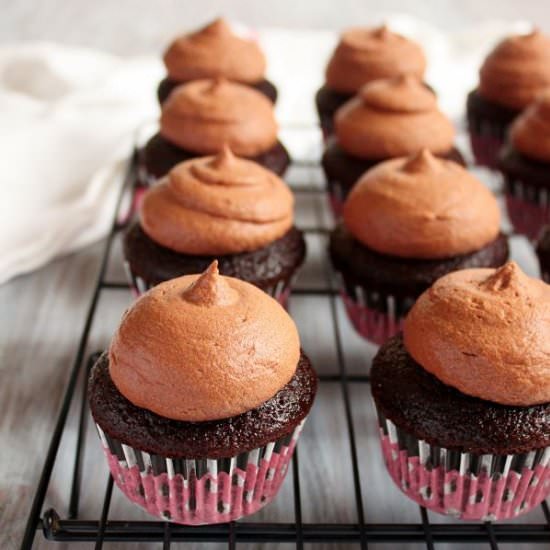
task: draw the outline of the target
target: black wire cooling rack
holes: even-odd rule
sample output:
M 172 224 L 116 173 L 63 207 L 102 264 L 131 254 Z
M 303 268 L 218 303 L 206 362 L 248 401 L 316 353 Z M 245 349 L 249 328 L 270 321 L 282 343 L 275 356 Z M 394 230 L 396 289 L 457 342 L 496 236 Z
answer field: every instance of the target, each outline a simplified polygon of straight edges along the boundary
M 97 280 L 63 399 L 29 515 L 21 549 L 31 549 L 39 536 L 58 542 L 88 542 L 101 549 L 105 541 L 117 541 L 130 547 L 138 542 L 158 543 L 166 550 L 174 543 L 226 543 L 229 549 L 237 548 L 240 543 L 285 543 L 285 548 L 294 546 L 298 549 L 324 543 L 347 544 L 366 550 L 371 543 L 421 543 L 431 550 L 441 543 L 454 543 L 453 548 L 461 548 L 473 543 L 481 543 L 494 550 L 504 545 L 515 545 L 522 543 L 550 545 L 550 512 L 547 502 L 541 503 L 543 521 L 539 523 L 431 523 L 425 509 L 419 506 L 419 521 L 415 523 L 372 523 L 365 515 L 356 441 L 356 430 L 352 413 L 350 386 L 369 384 L 369 376 L 347 373 L 337 310 L 337 292 L 332 282 L 330 266 L 326 265 L 326 286 L 322 288 L 295 288 L 292 293 L 305 296 L 324 296 L 329 299 L 332 325 L 338 363 L 337 374 L 320 376 L 321 383 L 338 383 L 342 393 L 352 473 L 357 522 L 332 524 L 303 522 L 302 511 L 309 504 L 302 499 L 299 460 L 299 446 L 293 457 L 292 480 L 294 507 L 294 521 L 290 523 L 260 523 L 243 520 L 221 525 L 189 527 L 162 521 L 111 521 L 109 516 L 113 487 L 112 477 L 108 476 L 100 518 L 84 519 L 79 516 L 80 491 L 85 449 L 84 442 L 89 413 L 86 398 L 88 372 L 98 354 L 85 358 L 90 333 L 101 293 L 106 290 L 129 291 L 127 283 L 108 280 L 106 275 L 115 236 L 125 227 L 120 214 L 126 199 L 136 191 L 137 171 L 137 151 L 129 161 L 119 198 L 114 222 L 107 238 Z M 67 513 L 62 515 L 53 509 L 44 509 L 45 500 L 63 435 L 75 400 L 79 416 L 72 471 L 72 481 L 68 502 L 62 507 Z M 321 186 L 292 186 L 296 194 L 324 194 Z M 326 229 L 320 225 L 301 229 L 308 233 L 327 233 Z M 314 167 L 315 163 L 301 162 L 302 167 Z M 77 382 L 83 379 L 81 389 Z

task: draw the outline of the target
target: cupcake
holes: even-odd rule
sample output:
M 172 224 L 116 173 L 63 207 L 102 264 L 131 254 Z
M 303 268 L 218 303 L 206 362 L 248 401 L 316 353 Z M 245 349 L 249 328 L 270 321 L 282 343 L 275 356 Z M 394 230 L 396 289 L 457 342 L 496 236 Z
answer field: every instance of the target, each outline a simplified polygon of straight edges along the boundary
M 266 64 L 265 56 L 257 42 L 237 35 L 223 18 L 219 18 L 198 31 L 180 36 L 173 41 L 165 52 L 163 58 L 167 74 L 158 87 L 158 99 L 161 104 L 165 101 L 175 87 L 188 81 L 222 77 L 251 87 L 262 93 L 274 103 L 277 97 L 277 91 L 274 85 L 265 78 Z
M 472 149 L 477 163 L 492 168 L 496 166 L 498 152 L 505 138 L 508 127 L 521 111 L 526 107 L 546 88 L 550 86 L 550 37 L 536 30 L 528 34 L 510 36 L 498 44 L 485 60 L 480 70 L 478 87 L 469 94 L 467 100 L 467 118 Z
M 284 173 L 290 162 L 288 152 L 277 137 L 278 126 L 276 122 L 272 103 L 262 94 L 247 86 L 221 79 L 211 80 L 196 80 L 176 88 L 162 106 L 160 122 L 160 131 L 149 140 L 141 151 L 140 168 L 141 180 L 148 183 L 167 174 L 175 165 L 188 159 L 217 153 L 227 144 L 237 155 L 251 159 L 280 175 Z
M 325 137 L 333 133 L 333 117 L 338 108 L 354 96 L 365 83 L 375 80 L 394 77 L 401 74 L 411 74 L 422 80 L 426 67 L 426 60 L 421 47 L 417 43 L 389 30 L 385 25 L 377 28 L 350 28 L 341 35 L 340 40 L 327 66 L 325 75 L 326 81 L 316 94 L 316 104 Z
M 306 248 L 303 234 L 293 224 L 293 196 L 291 190 L 277 175 L 254 162 L 235 157 L 227 147 L 215 156 L 195 158 L 179 164 L 170 170 L 169 174 L 145 192 L 141 207 L 139 221 L 134 222 L 125 233 L 123 247 L 127 270 L 134 290 L 138 294 L 168 279 L 204 271 L 214 259 L 218 259 L 222 274 L 242 279 L 259 287 L 286 305 L 294 275 L 304 260 Z
M 539 261 L 541 276 L 546 283 L 550 283 L 550 225 L 548 225 L 542 231 L 537 243 L 536 249 L 536 253 Z
M 382 161 L 415 153 L 424 147 L 438 156 L 464 163 L 461 154 L 454 146 L 455 130 L 450 120 L 438 109 L 435 95 L 415 77 L 407 75 L 371 82 L 362 88 L 357 96 L 338 110 L 335 117 L 335 137 L 328 142 L 322 158 L 322 164 L 326 177 L 331 205 L 336 217 L 341 214 L 342 204 L 354 184 L 366 170 Z
M 504 176 L 505 196 L 509 217 L 516 231 L 525 235 L 532 240 L 536 238 L 544 225 L 550 222 L 550 92 L 546 92 L 520 115 L 511 126 L 508 141 L 501 151 L 498 160 L 498 167 Z
M 372 392 L 378 413 L 383 456 L 389 472 L 396 485 L 411 499 L 430 510 L 468 520 L 499 520 L 513 518 L 532 509 L 550 495 L 550 287 L 541 281 L 527 277 L 515 263 L 511 262 L 498 269 L 470 269 L 452 273 L 440 279 L 419 298 L 407 317 L 403 332 L 384 344 L 374 359 L 371 374 Z
M 500 212 L 495 197 L 479 180 L 455 162 L 436 158 L 426 149 L 412 156 L 387 161 L 368 171 L 354 187 L 344 205 L 343 219 L 330 236 L 329 252 L 334 267 L 341 279 L 341 292 L 348 315 L 358 332 L 368 340 L 380 344 L 399 331 L 404 317 L 416 299 L 440 277 L 452 271 L 474 267 L 497 267 L 505 263 L 509 254 L 507 238 L 500 232 Z
M 227 522 L 254 513 L 274 498 L 284 479 L 301 428 L 314 400 L 317 380 L 308 358 L 302 351 L 294 322 L 277 302 L 252 285 L 236 279 L 220 276 L 214 263 L 201 275 L 184 276 L 159 285 L 137 300 L 124 316 L 107 353 L 101 356 L 92 371 L 89 383 L 89 402 L 113 479 L 124 494 L 151 514 L 165 520 L 191 525 Z

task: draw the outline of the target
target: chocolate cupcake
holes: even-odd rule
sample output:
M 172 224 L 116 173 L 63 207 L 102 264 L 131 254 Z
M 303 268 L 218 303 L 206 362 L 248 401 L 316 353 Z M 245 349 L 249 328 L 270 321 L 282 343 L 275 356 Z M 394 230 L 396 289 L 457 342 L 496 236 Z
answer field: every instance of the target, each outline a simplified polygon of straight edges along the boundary
M 336 217 L 341 214 L 342 204 L 352 187 L 365 171 L 382 161 L 415 153 L 422 148 L 428 149 L 436 155 L 463 163 L 462 154 L 453 146 L 455 131 L 450 120 L 438 109 L 435 95 L 415 77 L 409 75 L 375 81 L 364 86 L 356 97 L 339 109 L 335 117 L 335 137 L 328 141 L 321 163 L 326 176 L 331 205 Z
M 235 154 L 255 161 L 279 175 L 284 174 L 290 162 L 289 154 L 277 137 L 278 126 L 276 122 L 272 103 L 263 95 L 250 87 L 221 79 L 211 80 L 197 80 L 176 88 L 162 106 L 160 122 L 160 131 L 147 142 L 140 154 L 140 179 L 147 184 L 165 175 L 178 163 L 197 157 L 217 153 L 227 144 Z
M 536 247 L 536 252 L 539 262 L 540 269 L 543 280 L 550 284 L 550 225 L 546 225 L 541 232 Z
M 403 335 L 396 335 L 380 349 L 373 362 L 371 373 L 372 392 L 378 413 L 383 454 L 389 472 L 396 485 L 414 501 L 430 510 L 468 520 L 497 520 L 513 518 L 530 510 L 550 495 L 550 360 L 548 335 L 550 330 L 550 287 L 541 281 L 528 277 L 511 261 L 497 270 L 477 269 L 459 271 L 441 278 L 419 298 L 405 321 Z
M 516 231 L 525 235 L 532 240 L 536 238 L 544 225 L 550 222 L 550 93 L 546 92 L 515 120 L 510 129 L 508 142 L 501 150 L 498 161 L 498 166 L 504 177 L 506 203 L 509 217 Z
M 220 77 L 247 85 L 262 93 L 274 103 L 277 97 L 276 87 L 265 78 L 266 64 L 265 56 L 256 41 L 244 38 L 235 33 L 223 18 L 219 18 L 200 30 L 177 37 L 169 46 L 164 54 L 163 59 L 168 76 L 159 83 L 157 95 L 161 105 L 176 86 L 193 80 L 208 79 Z
M 550 86 L 550 37 L 536 30 L 528 34 L 510 36 L 498 44 L 485 60 L 479 72 L 479 86 L 468 95 L 467 104 L 467 116 L 471 145 L 477 163 L 492 168 L 496 167 L 499 150 L 503 143 L 508 129 L 513 120 L 545 89 Z
M 399 331 L 404 317 L 416 299 L 440 277 L 452 271 L 474 267 L 496 267 L 505 263 L 509 255 L 507 238 L 500 232 L 500 213 L 496 199 L 484 185 L 457 163 L 436 158 L 426 149 L 411 157 L 389 160 L 368 171 L 352 190 L 344 206 L 342 223 L 337 226 L 331 235 L 329 248 L 331 260 L 342 281 L 341 293 L 350 320 L 361 335 L 374 343 L 381 344 Z
M 128 228 L 123 244 L 127 270 L 134 290 L 138 294 L 168 279 L 203 271 L 217 258 L 222 274 L 242 279 L 259 287 L 285 305 L 290 293 L 291 283 L 305 256 L 306 247 L 302 232 L 293 225 L 293 195 L 290 189 L 278 176 L 254 162 L 235 157 L 226 146 L 219 155 L 192 159 L 175 166 L 168 175 L 146 191 L 142 202 L 139 220 Z
M 109 348 L 93 368 L 89 384 L 89 402 L 114 481 L 126 496 L 152 514 L 166 520 L 191 525 L 227 522 L 255 512 L 273 499 L 284 479 L 298 436 L 315 397 L 317 380 L 308 358 L 302 353 L 295 324 L 279 304 L 254 286 L 236 279 L 220 276 L 214 263 L 201 275 L 185 276 L 159 285 L 140 298 L 125 314 Z
M 377 28 L 350 28 L 341 35 L 340 40 L 326 68 L 326 82 L 318 91 L 315 99 L 323 133 L 327 137 L 333 133 L 333 117 L 337 109 L 353 97 L 365 83 L 375 80 L 394 77 L 403 74 L 411 74 L 422 80 L 426 67 L 426 60 L 420 45 L 390 30 L 385 25 Z

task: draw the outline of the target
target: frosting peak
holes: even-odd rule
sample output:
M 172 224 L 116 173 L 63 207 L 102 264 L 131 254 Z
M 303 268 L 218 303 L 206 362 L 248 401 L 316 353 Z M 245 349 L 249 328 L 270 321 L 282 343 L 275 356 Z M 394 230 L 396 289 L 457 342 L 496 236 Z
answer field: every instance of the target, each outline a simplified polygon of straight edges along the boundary
M 487 57 L 480 70 L 479 92 L 482 96 L 499 104 L 515 109 L 522 109 L 530 103 L 545 89 L 550 85 L 550 37 L 536 29 L 527 34 L 510 36 L 499 43 Z
M 545 162 L 550 162 L 550 92 L 545 92 L 519 116 L 515 120 L 510 130 L 510 139 L 515 149 L 527 157 Z
M 265 58 L 258 44 L 252 40 L 247 40 L 235 34 L 228 23 L 223 18 L 219 18 L 198 31 L 181 36 L 172 42 L 164 54 L 164 62 L 170 78 L 180 82 L 220 76 L 243 83 L 255 83 L 263 79 L 266 67 Z
M 435 95 L 415 76 L 409 74 L 371 82 L 362 87 L 358 95 L 346 103 L 335 113 L 335 131 L 339 144 L 349 154 L 360 158 L 375 159 L 384 159 L 409 155 L 424 147 L 435 153 L 446 153 L 452 148 L 455 132 L 451 121 L 438 109 Z
M 326 82 L 328 87 L 336 91 L 344 93 L 354 93 L 365 83 L 377 79 L 391 77 L 405 73 L 411 73 L 422 79 L 426 66 L 426 59 L 420 46 L 414 42 L 390 30 L 386 25 L 375 28 L 352 28 L 345 31 L 341 36 L 339 43 L 327 65 L 326 74 Z
M 524 287 L 528 280 L 527 276 L 522 272 L 517 264 L 513 261 L 509 261 L 508 263 L 498 269 L 484 280 L 480 282 L 480 287 L 490 292 L 497 292 L 510 291 L 515 293 L 522 287 Z
M 465 169 L 456 163 L 435 157 L 425 149 L 408 158 L 400 158 L 381 163 L 365 173 L 353 188 L 344 205 L 343 218 L 345 225 L 355 238 L 368 247 L 380 253 L 407 258 L 424 259 L 437 259 L 470 253 L 487 245 L 498 236 L 500 225 L 500 212 L 496 199 L 484 185 Z
M 418 174 L 434 172 L 438 170 L 441 166 L 436 159 L 430 152 L 428 149 L 424 148 L 417 153 L 409 157 L 402 166 L 401 170 L 406 173 L 413 174 Z
M 163 104 L 160 122 L 160 133 L 165 139 L 182 148 L 200 154 L 212 154 L 218 152 L 227 144 L 239 156 L 254 157 L 270 149 L 277 142 L 277 126 L 271 101 L 261 93 L 247 86 L 228 81 L 222 77 L 211 80 L 197 80 L 177 87 Z
M 218 261 L 214 260 L 203 274 L 200 275 L 182 294 L 183 299 L 198 306 L 210 307 L 215 306 L 226 306 L 234 304 L 238 300 L 238 295 L 219 274 L 218 265 Z
M 295 372 L 300 354 L 300 344 L 295 324 L 283 308 L 263 291 L 244 281 L 218 275 L 214 263 L 205 274 L 180 277 L 158 285 L 138 299 L 125 314 L 109 348 L 109 366 L 111 378 L 120 392 L 132 403 L 164 417 L 183 421 L 198 422 L 232 417 L 257 407 L 272 397 L 291 380 Z
M 550 401 L 550 286 L 537 279 L 527 277 L 513 261 L 498 269 L 472 269 L 454 272 L 441 278 L 419 298 L 406 319 L 404 327 L 404 339 L 407 350 L 420 365 L 443 382 L 468 395 L 506 405 L 529 406 Z
M 227 146 L 216 156 L 195 158 L 175 166 L 167 176 L 145 193 L 141 209 L 140 223 L 144 231 L 157 243 L 175 251 L 187 254 L 210 255 L 224 255 L 256 250 L 280 238 L 293 226 L 293 196 L 289 188 L 278 176 L 254 162 L 234 156 Z

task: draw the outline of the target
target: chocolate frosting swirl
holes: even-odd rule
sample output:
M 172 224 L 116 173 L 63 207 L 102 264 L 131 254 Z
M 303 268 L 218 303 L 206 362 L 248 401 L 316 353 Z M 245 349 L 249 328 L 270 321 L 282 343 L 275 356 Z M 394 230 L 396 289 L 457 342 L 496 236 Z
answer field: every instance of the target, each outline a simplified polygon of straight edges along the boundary
M 168 74 L 171 79 L 181 82 L 200 79 L 222 77 L 244 83 L 255 83 L 263 79 L 266 68 L 266 60 L 259 46 L 256 42 L 239 37 L 232 30 L 229 24 L 223 18 L 219 18 L 198 31 L 178 37 L 170 44 L 163 57 Z
M 537 30 L 528 34 L 511 36 L 500 42 L 484 61 L 479 74 L 480 78 L 478 90 L 482 96 L 499 104 L 516 109 L 522 109 L 530 103 L 544 90 L 550 86 L 550 37 Z
M 421 366 L 440 380 L 466 394 L 505 405 L 528 406 L 550 402 L 550 286 L 537 279 L 527 277 L 513 261 L 498 269 L 473 269 L 454 272 L 441 278 L 419 298 L 406 319 L 404 327 L 404 342 L 409 353 Z
M 201 275 L 192 275 L 170 280 L 155 287 L 139 298 L 125 314 L 109 348 L 109 366 L 111 378 L 119 391 L 133 404 L 170 419 L 197 422 L 227 418 L 241 414 L 257 407 L 272 397 L 289 382 L 296 370 L 300 354 L 300 342 L 295 324 L 283 308 L 263 291 L 244 281 L 219 275 L 216 261 Z
M 271 101 L 261 93 L 247 86 L 222 79 L 214 80 L 196 80 L 177 87 L 163 104 L 160 122 L 160 133 L 165 139 L 182 148 L 200 154 L 211 154 L 219 152 L 225 144 L 229 145 L 234 153 L 241 156 L 254 157 L 270 149 L 277 141 L 277 126 Z
M 541 96 L 522 113 L 514 122 L 510 131 L 510 139 L 515 149 L 526 156 L 538 160 L 545 162 L 550 162 L 550 92 L 546 92 Z
M 434 157 L 425 149 L 410 157 L 395 159 L 384 162 L 367 171 L 353 188 L 344 205 L 343 216 L 345 225 L 356 239 L 371 249 L 381 253 L 405 258 L 426 259 L 446 258 L 473 252 L 482 248 L 498 236 L 500 223 L 500 212 L 496 199 L 488 189 L 470 173 L 455 162 Z
M 226 146 L 217 156 L 192 159 L 175 166 L 167 176 L 145 193 L 141 209 L 140 224 L 149 237 L 163 246 L 181 253 L 201 255 L 224 255 L 256 250 L 280 238 L 293 226 L 293 196 L 288 186 L 275 174 L 252 161 L 236 158 Z
M 373 81 L 362 87 L 357 96 L 349 101 L 338 110 L 335 116 L 335 133 L 340 146 L 352 156 L 369 159 L 384 159 L 409 155 L 424 147 L 437 154 L 444 153 L 452 149 L 455 131 L 451 121 L 438 109 L 435 96 L 416 76 L 402 75 L 391 79 Z
M 392 77 L 401 74 L 412 74 L 422 80 L 426 66 L 426 60 L 420 45 L 400 35 L 389 30 L 386 26 L 375 28 L 351 28 L 344 32 L 326 68 L 326 82 L 328 87 L 338 92 L 345 93 L 355 93 L 364 84 L 373 80 Z

